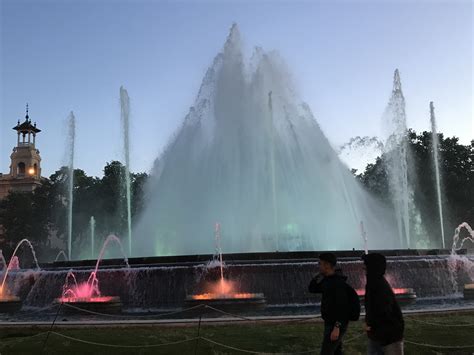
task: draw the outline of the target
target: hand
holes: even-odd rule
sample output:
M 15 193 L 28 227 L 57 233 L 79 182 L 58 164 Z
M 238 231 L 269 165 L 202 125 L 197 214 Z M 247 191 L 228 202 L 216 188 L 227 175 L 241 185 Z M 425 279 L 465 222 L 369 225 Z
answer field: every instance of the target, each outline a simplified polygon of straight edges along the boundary
M 364 331 L 366 332 L 370 332 L 371 331 L 371 327 L 366 324 L 368 323 L 364 323 Z
M 333 341 L 333 342 L 338 340 L 339 338 L 340 333 L 340 329 L 338 327 L 334 327 L 332 331 L 330 336 L 330 340 Z
M 324 277 L 325 276 L 320 273 L 318 273 L 315 277 L 316 280 L 319 284 L 323 279 Z

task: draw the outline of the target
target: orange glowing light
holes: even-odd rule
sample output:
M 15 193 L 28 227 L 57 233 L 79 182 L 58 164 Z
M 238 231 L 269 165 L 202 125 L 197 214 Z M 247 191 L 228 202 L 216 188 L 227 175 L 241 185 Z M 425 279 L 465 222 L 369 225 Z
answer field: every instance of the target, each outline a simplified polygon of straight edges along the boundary
M 259 296 L 259 294 L 251 293 L 237 292 L 235 283 L 231 281 L 225 279 L 221 279 L 218 281 L 213 283 L 209 283 L 206 288 L 205 292 L 201 294 L 191 295 L 190 298 L 194 300 L 213 300 L 218 299 L 222 300 L 229 299 L 250 299 L 255 298 Z
M 412 289 L 408 288 L 392 288 L 393 291 L 395 295 L 399 295 L 412 293 L 413 291 Z M 356 292 L 358 295 L 359 296 L 365 296 L 365 290 L 363 289 L 357 289 Z
M 257 294 L 251 293 L 231 293 L 227 294 L 215 293 L 206 293 L 202 294 L 193 295 L 190 297 L 194 300 L 203 300 L 222 299 L 249 299 L 254 298 L 258 295 Z
M 35 174 L 35 170 L 32 166 L 28 171 L 29 175 L 34 175 Z
M 102 303 L 114 301 L 117 297 L 109 296 L 99 296 L 95 297 L 62 297 L 58 299 L 59 302 L 64 303 L 82 303 L 89 302 L 98 303 Z

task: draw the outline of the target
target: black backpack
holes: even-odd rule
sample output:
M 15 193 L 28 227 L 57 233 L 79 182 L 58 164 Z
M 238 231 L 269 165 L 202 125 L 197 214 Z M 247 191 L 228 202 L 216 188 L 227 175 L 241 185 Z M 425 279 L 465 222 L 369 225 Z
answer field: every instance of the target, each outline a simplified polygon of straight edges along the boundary
M 347 292 L 349 304 L 348 307 L 348 320 L 353 321 L 358 321 L 360 317 L 361 309 L 360 303 L 360 299 L 357 293 L 354 289 L 354 288 L 347 284 L 346 283 L 347 288 Z

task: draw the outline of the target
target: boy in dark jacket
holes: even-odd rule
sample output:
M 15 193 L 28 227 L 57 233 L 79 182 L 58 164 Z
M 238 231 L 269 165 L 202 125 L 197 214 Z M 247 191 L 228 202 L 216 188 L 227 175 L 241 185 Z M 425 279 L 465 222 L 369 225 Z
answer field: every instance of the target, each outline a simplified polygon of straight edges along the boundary
M 339 270 L 336 270 L 336 266 L 337 260 L 335 255 L 331 253 L 322 253 L 319 257 L 319 266 L 320 272 L 310 283 L 308 288 L 311 293 L 322 293 L 321 304 L 321 314 L 324 321 L 324 335 L 321 350 L 322 355 L 342 354 L 342 339 L 347 329 L 348 323 L 348 314 L 349 302 L 347 290 L 346 279 Z
M 404 322 L 402 313 L 391 287 L 386 280 L 384 276 L 386 269 L 386 259 L 383 255 L 376 253 L 373 253 L 362 256 L 365 265 L 367 278 L 365 297 L 366 323 L 366 329 L 369 340 L 368 345 L 368 355 L 403 355 L 403 344 Z

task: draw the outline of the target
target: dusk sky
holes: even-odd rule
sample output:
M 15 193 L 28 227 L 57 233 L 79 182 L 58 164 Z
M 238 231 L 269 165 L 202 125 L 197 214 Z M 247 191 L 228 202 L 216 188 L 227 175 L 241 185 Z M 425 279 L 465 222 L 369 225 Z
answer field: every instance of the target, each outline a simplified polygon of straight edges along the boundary
M 8 173 L 10 149 L 16 144 L 15 132 L 11 129 L 19 119 L 24 120 L 26 101 L 30 106 L 30 116 L 42 130 L 37 139 L 37 147 L 41 151 L 43 175 L 48 176 L 65 163 L 66 121 L 69 111 L 74 111 L 77 119 L 76 166 L 91 175 L 101 175 L 105 162 L 121 158 L 119 89 L 122 84 L 127 89 L 131 99 L 131 171 L 149 171 L 155 159 L 179 126 L 194 100 L 205 72 L 222 47 L 232 22 L 238 22 L 247 58 L 255 45 L 279 51 L 291 70 L 297 90 L 304 101 L 308 103 L 323 130 L 335 147 L 355 136 L 378 136 L 383 129 L 381 117 L 390 95 L 394 68 L 399 68 L 407 104 L 408 126 L 420 131 L 429 129 L 429 102 L 434 101 L 440 131 L 449 136 L 458 136 L 464 144 L 474 138 L 473 107 L 473 6 L 471 0 L 427 1 L 211 1 L 136 1 L 0 0 L 0 91 L 0 172 Z

